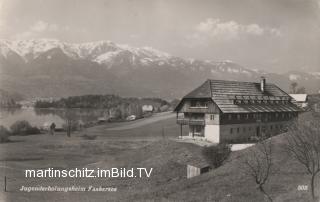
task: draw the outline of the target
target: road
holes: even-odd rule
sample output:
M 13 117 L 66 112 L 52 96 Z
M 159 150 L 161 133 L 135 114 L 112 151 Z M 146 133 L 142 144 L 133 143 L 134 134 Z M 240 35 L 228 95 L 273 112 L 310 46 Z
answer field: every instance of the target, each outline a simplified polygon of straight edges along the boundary
M 137 128 L 143 126 L 159 121 L 175 117 L 176 115 L 175 113 L 169 112 L 164 112 L 162 113 L 158 113 L 153 115 L 153 116 L 146 118 L 137 120 L 130 123 L 126 122 L 126 124 L 121 126 L 117 126 L 112 128 L 108 128 L 105 130 L 114 130 L 112 131 L 127 130 Z

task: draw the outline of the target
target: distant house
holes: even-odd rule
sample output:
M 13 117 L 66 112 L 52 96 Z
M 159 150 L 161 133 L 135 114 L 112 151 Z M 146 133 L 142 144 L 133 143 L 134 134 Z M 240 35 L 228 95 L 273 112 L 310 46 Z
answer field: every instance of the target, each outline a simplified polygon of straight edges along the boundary
M 320 104 L 319 103 L 315 103 L 313 106 L 315 112 L 320 112 Z
M 107 121 L 108 119 L 105 117 L 99 117 L 98 119 L 98 123 L 102 123 Z
M 143 105 L 142 107 L 142 111 L 145 113 L 146 112 L 153 112 L 154 108 L 152 105 Z
M 308 106 L 308 95 L 306 94 L 288 94 L 294 99 L 293 102 L 294 103 L 300 107 L 305 108 Z
M 284 131 L 287 123 L 298 117 L 298 113 L 303 110 L 292 102 L 292 98 L 275 84 L 267 83 L 265 78 L 262 78 L 260 82 L 245 82 L 217 80 L 207 80 L 200 86 L 182 98 L 180 102 L 174 110 L 177 114 L 177 123 L 180 127 L 182 137 L 182 126 L 187 125 L 189 130 L 188 136 L 194 138 L 203 139 L 214 143 L 225 142 L 247 142 L 263 135 L 275 135 Z

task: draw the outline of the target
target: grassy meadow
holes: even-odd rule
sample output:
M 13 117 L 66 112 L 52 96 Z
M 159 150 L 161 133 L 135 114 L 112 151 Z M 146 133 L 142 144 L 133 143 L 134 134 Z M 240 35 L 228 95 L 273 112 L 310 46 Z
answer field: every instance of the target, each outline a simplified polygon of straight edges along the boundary
M 248 152 L 255 148 L 234 152 L 223 166 L 197 177 L 186 179 L 186 165 L 190 162 L 203 157 L 201 153 L 202 148 L 194 144 L 174 141 L 180 135 L 180 128 L 175 122 L 175 117 L 171 117 L 146 124 L 141 124 L 126 130 L 127 124 L 136 124 L 132 122 L 116 123 L 96 126 L 82 131 L 73 133 L 70 139 L 63 133 L 58 133 L 53 136 L 47 134 L 43 135 L 18 136 L 10 137 L 12 141 L 0 145 L 0 165 L 1 173 L 0 184 L 1 188 L 0 201 L 28 201 L 32 202 L 43 201 L 236 201 L 255 202 L 264 200 L 262 194 L 257 191 L 254 181 L 246 174 L 243 162 Z M 295 161 L 286 151 L 284 137 L 286 133 L 273 138 L 274 144 L 274 157 L 276 170 L 271 176 L 265 187 L 275 201 L 311 201 L 309 190 L 303 191 L 298 191 L 297 186 L 309 184 L 309 177 L 302 166 Z M 81 168 L 85 167 L 105 169 L 113 167 L 140 167 L 153 168 L 154 170 L 150 178 L 120 178 L 116 179 L 102 178 L 51 178 L 33 179 L 24 177 L 24 170 L 30 168 L 50 168 L 48 167 L 59 169 Z M 117 187 L 117 192 L 20 192 L 19 188 L 23 186 L 35 186 L 39 185 L 46 186 L 104 186 Z M 7 192 L 4 192 L 4 177 L 7 176 Z M 82 137 L 82 135 L 97 136 L 91 140 Z M 188 129 L 184 128 L 184 135 Z

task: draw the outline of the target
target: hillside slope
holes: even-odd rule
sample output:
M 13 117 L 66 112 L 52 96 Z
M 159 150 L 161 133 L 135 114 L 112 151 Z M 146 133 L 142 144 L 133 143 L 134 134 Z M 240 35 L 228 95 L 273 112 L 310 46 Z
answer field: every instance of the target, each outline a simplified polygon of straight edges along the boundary
M 186 163 L 189 161 L 188 154 L 199 155 L 200 149 L 198 149 L 176 143 L 162 144 L 158 142 L 144 149 L 146 154 L 142 156 L 143 160 L 138 164 L 141 166 L 151 167 L 156 165 L 151 162 L 157 162 L 157 168 L 161 172 L 155 174 L 150 181 L 151 181 L 147 189 L 145 185 L 138 184 L 143 191 L 130 195 L 128 200 L 153 200 L 186 201 L 263 201 L 263 195 L 257 190 L 253 179 L 247 175 L 243 163 L 248 152 L 252 152 L 256 149 L 255 147 L 241 151 L 233 152 L 230 158 L 224 165 L 219 168 L 197 177 L 186 179 Z M 273 138 L 274 143 L 274 161 L 277 172 L 273 173 L 266 185 L 266 191 L 270 193 L 274 201 L 300 201 L 302 202 L 311 201 L 309 191 L 297 191 L 298 185 L 309 185 L 309 177 L 303 167 L 294 160 L 284 149 L 285 139 L 284 141 L 285 134 Z M 141 155 L 141 151 L 136 153 L 135 157 Z M 148 148 L 153 148 L 149 155 Z M 163 152 L 156 152 L 160 149 Z M 159 159 L 159 155 L 163 156 Z

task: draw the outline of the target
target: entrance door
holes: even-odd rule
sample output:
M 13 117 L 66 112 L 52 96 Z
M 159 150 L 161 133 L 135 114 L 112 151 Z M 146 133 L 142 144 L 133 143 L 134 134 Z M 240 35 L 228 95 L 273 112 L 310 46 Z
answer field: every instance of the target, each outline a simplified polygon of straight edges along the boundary
M 196 136 L 204 136 L 204 130 L 203 132 L 204 128 L 205 127 L 198 125 L 194 125 L 193 128 L 193 137 Z

